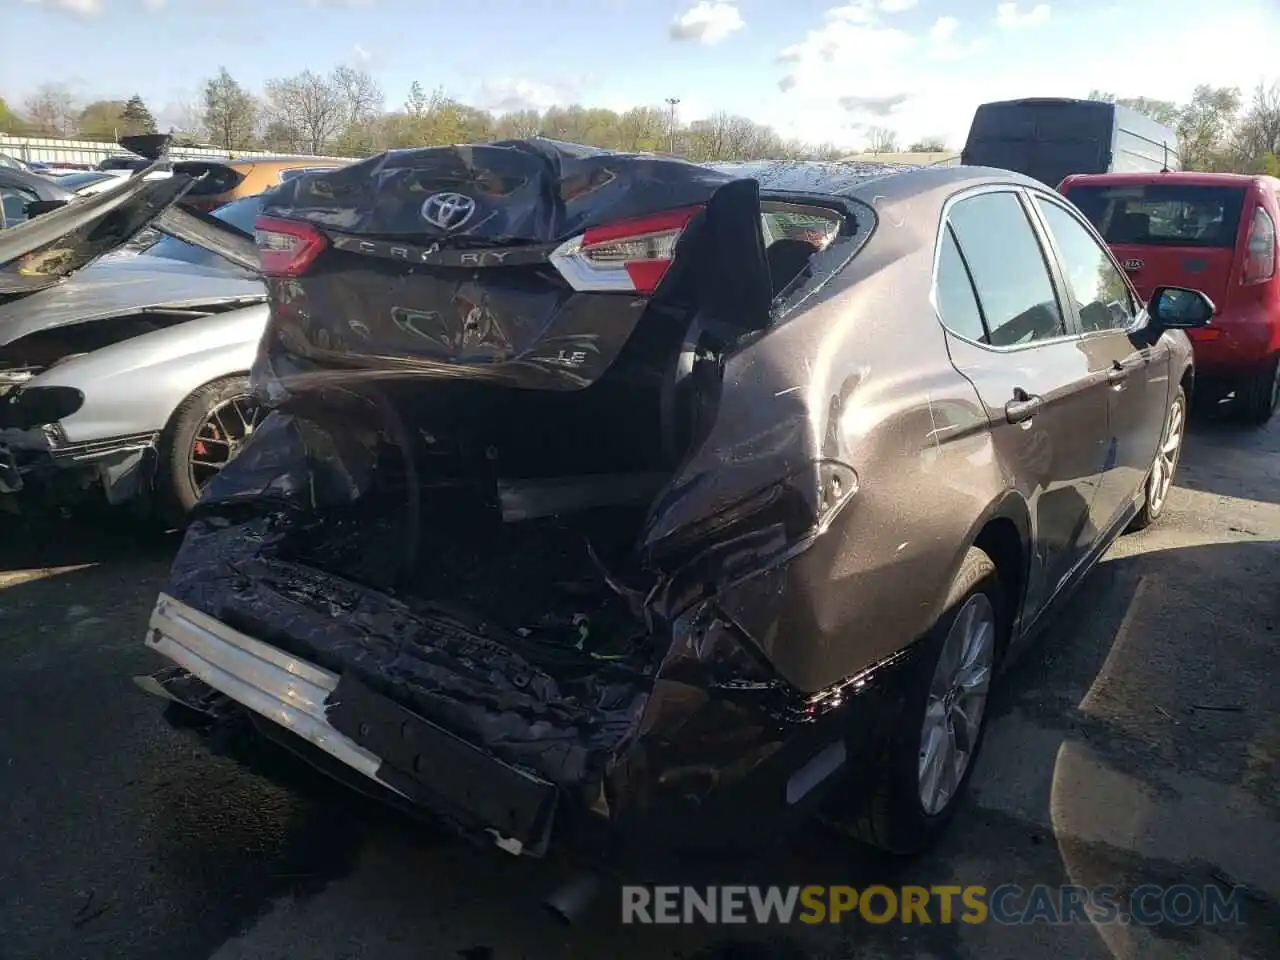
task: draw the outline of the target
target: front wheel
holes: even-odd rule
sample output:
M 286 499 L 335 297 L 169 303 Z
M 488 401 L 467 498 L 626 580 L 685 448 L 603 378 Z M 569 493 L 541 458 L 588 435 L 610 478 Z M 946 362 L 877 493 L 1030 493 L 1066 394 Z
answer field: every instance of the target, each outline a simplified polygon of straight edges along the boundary
M 986 730 L 988 696 L 1007 632 L 1002 586 L 994 563 L 986 552 L 974 547 L 967 553 L 952 589 L 947 610 L 922 641 L 918 664 L 909 680 L 903 721 L 892 739 L 878 785 L 861 814 L 849 822 L 838 816 L 831 818 L 860 841 L 892 853 L 913 854 L 931 845 L 957 810 L 973 772 Z
M 1182 447 L 1186 423 L 1187 400 L 1184 389 L 1179 387 L 1169 407 L 1160 444 L 1144 486 L 1141 507 L 1128 529 L 1132 531 L 1142 530 L 1154 523 L 1162 514 L 1171 490 Z
M 180 525 L 198 500 L 201 492 L 210 479 L 235 457 L 263 417 L 263 411 L 251 393 L 247 376 L 236 375 L 215 380 L 193 391 L 176 410 L 161 437 L 158 452 L 156 490 L 165 519 Z

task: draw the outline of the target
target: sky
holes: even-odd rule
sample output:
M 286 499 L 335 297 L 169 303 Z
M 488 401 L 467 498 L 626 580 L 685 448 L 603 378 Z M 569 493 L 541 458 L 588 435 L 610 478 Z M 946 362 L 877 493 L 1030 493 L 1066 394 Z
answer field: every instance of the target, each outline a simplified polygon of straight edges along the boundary
M 164 125 L 181 125 L 205 78 L 224 67 L 254 91 L 268 78 L 347 64 L 370 70 L 386 94 L 388 108 L 402 104 L 411 81 L 494 111 L 576 102 L 619 109 L 677 98 L 680 118 L 687 121 L 722 110 L 746 116 L 809 142 L 861 147 L 870 126 L 892 127 L 902 143 L 936 135 L 958 149 L 979 102 L 1025 96 L 1084 96 L 1092 89 L 1185 102 L 1197 84 L 1253 86 L 1280 80 L 1280 0 L 1072 0 L 1071 4 L 1030 0 L 393 0 L 0 0 L 0 34 L 7 38 L 0 62 L 0 95 L 20 109 L 24 98 L 43 82 L 66 82 L 83 101 L 141 95 Z

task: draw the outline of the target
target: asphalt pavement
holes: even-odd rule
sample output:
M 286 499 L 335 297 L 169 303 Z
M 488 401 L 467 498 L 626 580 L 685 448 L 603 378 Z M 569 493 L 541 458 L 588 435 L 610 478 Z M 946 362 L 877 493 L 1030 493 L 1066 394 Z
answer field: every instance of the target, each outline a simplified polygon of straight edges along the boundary
M 159 702 L 137 690 L 131 679 L 157 665 L 141 644 L 145 624 L 174 545 L 166 539 L 69 523 L 26 525 L 0 517 L 0 959 L 125 958 L 129 960 L 370 960 L 677 957 L 704 960 L 859 958 L 1280 958 L 1280 657 L 1276 656 L 1280 593 L 1280 420 L 1260 432 L 1201 417 L 1193 426 L 1167 515 L 1149 531 L 1122 538 L 1081 588 L 1066 614 L 1005 679 L 970 801 L 936 851 L 909 862 L 878 858 L 816 825 L 754 880 L 798 884 L 1152 884 L 1243 888 L 1241 921 L 1206 925 L 873 925 L 853 917 L 840 924 L 781 928 L 621 927 L 616 897 L 605 896 L 578 926 L 557 926 L 538 906 L 542 895 L 566 875 L 567 867 L 474 848 L 431 826 L 403 821 L 349 795 L 287 756 L 248 737 L 202 738 L 164 722 Z

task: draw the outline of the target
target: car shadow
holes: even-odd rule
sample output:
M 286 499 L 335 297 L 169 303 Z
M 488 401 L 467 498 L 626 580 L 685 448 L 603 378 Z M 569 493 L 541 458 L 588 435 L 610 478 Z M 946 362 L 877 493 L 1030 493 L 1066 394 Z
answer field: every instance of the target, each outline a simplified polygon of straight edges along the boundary
M 315 944 L 313 926 L 333 931 L 315 957 L 543 956 L 683 957 L 700 960 L 882 956 L 1138 956 L 1164 944 L 1202 955 L 1266 955 L 1280 937 L 1273 839 L 1280 814 L 1280 719 L 1277 715 L 1280 541 L 1265 538 L 1187 547 L 1161 525 L 1121 540 L 1083 582 L 1060 618 L 1011 666 L 990 706 L 992 726 L 968 800 L 934 851 L 912 859 L 883 857 L 816 823 L 765 859 L 724 871 L 723 883 L 881 885 L 1114 884 L 1245 885 L 1242 924 L 1210 927 L 1029 926 L 869 923 L 852 914 L 841 923 L 763 928 L 624 928 L 614 885 L 572 929 L 556 926 L 538 907 L 541 896 L 572 873 L 572 865 L 471 850 L 432 825 L 417 824 L 346 793 L 293 758 L 240 732 L 202 743 L 170 730 L 157 703 L 128 682 L 155 665 L 139 640 L 177 538 L 80 520 L 7 527 L 0 545 L 0 624 L 11 666 L 0 680 L 9 733 L 0 733 L 0 792 L 23 799 L 11 807 L 23 845 L 12 856 L 31 865 L 0 886 L 0 928 L 11 932 L 18 955 L 82 955 L 95 944 L 139 959 L 206 954 L 250 924 L 285 943 Z M 49 937 L 36 930 L 58 922 L 31 913 L 61 909 L 85 888 L 106 890 L 107 914 Z M 1234 442 L 1226 431 L 1217 446 L 1189 443 L 1184 460 L 1193 479 Z M 35 569 L 45 575 L 6 582 L 2 572 Z M 363 905 L 376 904 L 377 926 L 371 926 Z M 355 954 L 342 947 L 358 937 L 366 946 Z
M 63 516 L 59 515 L 15 516 L 0 513 L 0 573 L 67 567 L 132 559 L 170 560 L 180 541 L 180 534 L 168 531 L 125 512 L 104 509 Z

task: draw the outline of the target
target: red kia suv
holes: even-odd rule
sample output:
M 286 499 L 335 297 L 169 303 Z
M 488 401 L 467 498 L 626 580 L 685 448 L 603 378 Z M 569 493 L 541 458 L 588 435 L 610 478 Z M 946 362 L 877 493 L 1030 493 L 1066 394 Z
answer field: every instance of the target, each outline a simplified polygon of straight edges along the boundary
M 1218 400 L 1233 392 L 1243 418 L 1258 425 L 1269 421 L 1280 399 L 1280 280 L 1277 274 L 1277 223 L 1280 216 L 1280 179 L 1264 176 L 1212 173 L 1158 172 L 1069 176 L 1057 188 L 1088 217 L 1111 248 L 1144 300 L 1161 284 L 1199 289 L 1211 298 L 1218 309 L 1210 327 L 1188 331 L 1194 345 L 1198 395 Z

